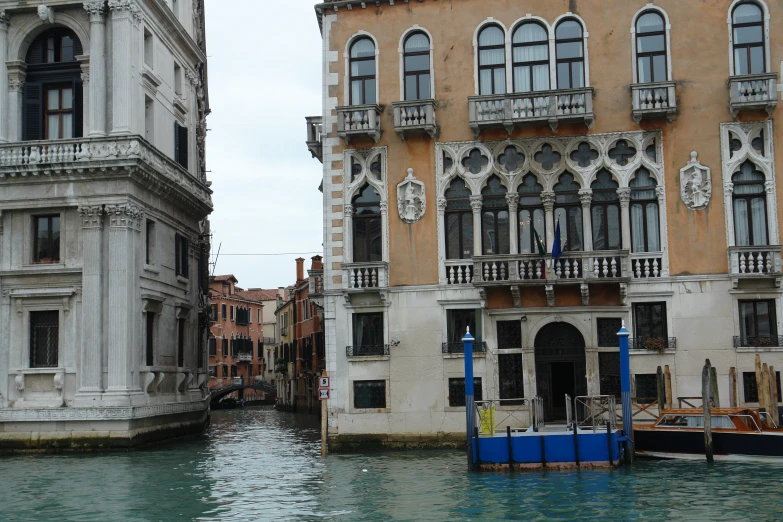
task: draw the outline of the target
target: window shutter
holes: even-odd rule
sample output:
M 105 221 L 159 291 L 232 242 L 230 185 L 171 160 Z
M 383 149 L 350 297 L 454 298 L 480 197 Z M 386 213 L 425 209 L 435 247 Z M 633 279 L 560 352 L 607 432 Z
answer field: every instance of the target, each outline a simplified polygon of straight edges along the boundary
M 27 141 L 34 140 L 43 140 L 43 90 L 41 82 L 26 82 L 24 86 L 23 98 L 24 102 L 24 115 L 23 122 L 24 126 L 23 133 L 23 140 Z
M 175 121 L 175 161 L 187 170 L 188 168 L 188 128 L 180 125 Z
M 74 95 L 74 100 L 73 104 L 74 110 L 73 123 L 74 121 L 73 137 L 78 138 L 83 137 L 83 127 L 84 123 L 83 118 L 83 109 L 84 105 L 83 100 L 84 95 L 83 90 L 83 84 L 79 81 L 75 79 L 73 91 Z

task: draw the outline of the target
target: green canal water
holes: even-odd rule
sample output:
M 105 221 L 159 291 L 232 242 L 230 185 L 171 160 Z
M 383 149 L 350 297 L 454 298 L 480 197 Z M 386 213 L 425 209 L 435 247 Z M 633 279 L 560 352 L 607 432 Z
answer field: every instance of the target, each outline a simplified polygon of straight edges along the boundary
M 319 427 L 313 419 L 264 408 L 214 412 L 210 429 L 204 436 L 184 442 L 163 445 L 149 450 L 122 454 L 8 457 L 0 459 L 0 521 L 72 520 L 76 521 L 273 520 L 616 520 L 783 520 L 783 466 L 748 464 L 717 464 L 709 467 L 701 462 L 639 462 L 631 469 L 610 471 L 554 472 L 514 474 L 491 473 L 467 474 L 464 454 L 450 451 L 404 452 L 320 457 Z

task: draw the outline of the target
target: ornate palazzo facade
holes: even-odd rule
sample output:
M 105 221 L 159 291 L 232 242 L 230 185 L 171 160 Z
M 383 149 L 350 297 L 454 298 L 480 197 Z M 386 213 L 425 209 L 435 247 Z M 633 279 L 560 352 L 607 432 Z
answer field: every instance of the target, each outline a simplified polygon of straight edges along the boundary
M 202 430 L 208 416 L 206 335 L 207 273 L 211 192 L 205 176 L 204 136 L 207 107 L 203 1 L 155 2 L 144 0 L 93 0 L 45 2 L 33 7 L 0 0 L 0 333 L 0 451 L 124 447 Z

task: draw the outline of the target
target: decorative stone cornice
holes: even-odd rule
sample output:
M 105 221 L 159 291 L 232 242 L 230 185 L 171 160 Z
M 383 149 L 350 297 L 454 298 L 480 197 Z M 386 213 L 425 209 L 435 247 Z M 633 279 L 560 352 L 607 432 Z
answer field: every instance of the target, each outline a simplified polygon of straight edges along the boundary
M 471 195 L 469 199 L 471 208 L 474 213 L 482 211 L 483 206 L 483 197 L 480 195 Z
M 91 23 L 104 23 L 104 15 L 106 4 L 105 0 L 92 1 L 86 1 L 83 5 L 84 9 L 89 13 Z
M 103 223 L 103 218 L 105 214 L 103 206 L 83 206 L 78 208 L 78 211 L 82 219 L 82 228 L 101 228 Z
M 140 9 L 134 0 L 109 0 L 109 7 L 113 12 L 113 16 L 116 16 L 125 14 L 132 17 L 134 23 L 139 24 L 144 20 Z
M 136 230 L 140 230 L 140 224 L 144 214 L 141 208 L 131 204 L 122 204 L 118 205 L 110 205 L 105 207 L 106 213 L 109 217 L 110 227 L 115 228 L 124 228 Z

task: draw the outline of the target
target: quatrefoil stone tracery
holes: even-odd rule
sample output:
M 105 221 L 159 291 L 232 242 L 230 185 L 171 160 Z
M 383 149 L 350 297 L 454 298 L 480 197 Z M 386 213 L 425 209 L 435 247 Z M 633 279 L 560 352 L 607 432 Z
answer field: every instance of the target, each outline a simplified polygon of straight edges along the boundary
M 541 151 L 537 152 L 534 156 L 535 161 L 541 164 L 545 170 L 551 170 L 555 164 L 559 163 L 561 159 L 561 154 L 553 150 L 551 145 L 546 144 L 542 146 Z
M 573 151 L 570 156 L 572 161 L 576 163 L 581 167 L 585 168 L 590 166 L 592 162 L 598 159 L 599 155 L 597 151 L 591 147 L 589 143 L 585 142 L 581 142 L 576 150 Z
M 618 165 L 623 166 L 627 165 L 629 159 L 633 158 L 636 154 L 636 149 L 628 144 L 625 140 L 618 140 L 614 147 L 608 151 L 608 156 L 615 161 Z
M 473 148 L 470 152 L 467 157 L 464 158 L 462 162 L 464 167 L 468 169 L 471 173 L 476 174 L 480 173 L 489 163 L 489 158 L 483 154 L 478 148 Z
M 498 158 L 498 162 L 509 172 L 516 170 L 524 163 L 525 157 L 517 151 L 516 147 L 509 145 Z

